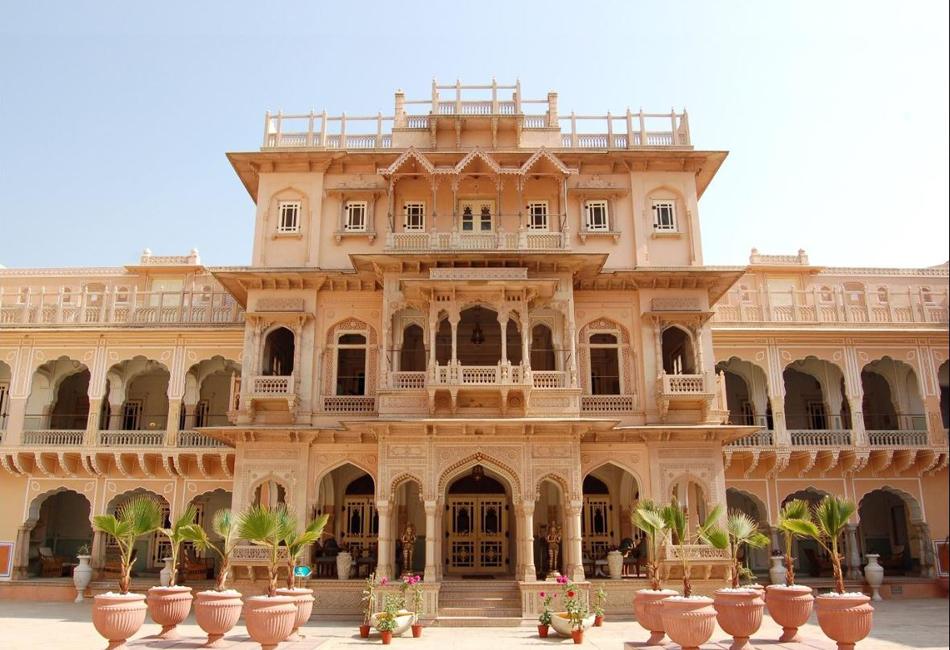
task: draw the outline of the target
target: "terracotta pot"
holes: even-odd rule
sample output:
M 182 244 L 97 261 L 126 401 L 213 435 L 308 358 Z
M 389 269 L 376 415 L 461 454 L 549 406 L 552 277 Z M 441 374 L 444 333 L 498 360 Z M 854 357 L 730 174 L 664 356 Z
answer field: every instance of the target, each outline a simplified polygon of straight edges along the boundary
M 240 593 L 235 591 L 218 592 L 214 591 L 204 591 L 196 594 L 195 609 L 195 619 L 200 628 L 208 635 L 207 647 L 214 647 L 219 640 L 235 626 L 239 620 L 243 606 Z
M 662 601 L 662 618 L 665 631 L 672 641 L 681 646 L 683 650 L 696 650 L 710 639 L 715 629 L 716 615 L 712 598 L 696 596 L 687 599 L 680 596 L 675 596 Z
M 604 617 L 603 615 L 595 615 L 593 626 L 596 627 L 600 627 L 603 625 Z
M 636 592 L 634 600 L 634 610 L 637 622 L 651 634 L 647 642 L 648 645 L 657 645 L 663 640 L 665 633 L 662 618 L 662 602 L 667 598 L 678 595 L 676 591 L 666 589 L 658 590 L 644 589 Z
M 571 636 L 574 644 L 583 644 L 584 629 L 575 629 L 571 631 Z
M 806 623 L 812 611 L 814 600 L 811 588 L 803 585 L 786 586 L 782 585 L 771 585 L 766 588 L 766 602 L 769 613 L 773 620 L 784 629 L 779 641 L 784 642 L 792 642 L 797 641 L 797 633 L 799 628 Z
M 539 637 L 542 638 L 548 638 L 549 626 L 540 624 L 537 626 Z
M 288 589 L 278 589 L 276 593 L 280 596 L 287 596 L 293 598 L 297 607 L 297 615 L 293 630 L 286 640 L 299 640 L 305 637 L 299 633 L 299 628 L 308 622 L 310 618 L 315 600 L 313 596 L 313 590 L 308 588 L 296 588 L 292 590 Z
M 734 638 L 730 650 L 747 650 L 752 647 L 749 644 L 749 638 L 758 631 L 762 623 L 764 608 L 764 603 L 757 590 L 736 591 L 721 589 L 715 591 L 714 602 L 718 624 L 725 632 Z
M 420 638 L 422 635 L 422 631 L 423 627 L 420 623 L 415 623 L 411 625 L 412 637 L 415 638 Z
M 371 626 L 367 624 L 361 624 L 359 627 L 359 632 L 360 638 L 364 639 L 369 637 Z
M 261 644 L 262 650 L 273 650 L 293 631 L 298 611 L 294 598 L 287 596 L 255 596 L 246 599 L 244 605 L 244 615 L 247 631 L 252 640 Z
M 387 645 L 391 644 L 393 634 L 392 631 L 380 631 L 381 640 L 383 645 Z
M 93 624 L 98 633 L 108 640 L 107 650 L 117 650 L 125 648 L 125 641 L 139 631 L 145 620 L 147 609 L 145 602 L 145 594 L 126 594 L 98 595 L 94 597 L 93 617 Z
M 153 621 L 162 626 L 162 630 L 157 636 L 163 639 L 174 639 L 179 638 L 175 627 L 186 619 L 190 611 L 193 598 L 191 587 L 181 586 L 173 587 L 153 587 L 148 590 L 147 600 L 148 610 Z
M 839 650 L 852 650 L 857 642 L 865 638 L 870 632 L 873 619 L 873 607 L 869 604 L 870 598 L 863 594 L 844 595 L 822 594 L 815 599 L 815 605 L 819 626 L 828 637 L 836 642 Z

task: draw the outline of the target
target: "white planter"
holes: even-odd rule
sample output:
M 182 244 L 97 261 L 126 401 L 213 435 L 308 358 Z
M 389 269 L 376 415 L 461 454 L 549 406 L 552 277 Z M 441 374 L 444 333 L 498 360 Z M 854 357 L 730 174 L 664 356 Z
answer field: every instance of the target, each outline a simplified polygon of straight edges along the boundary
M 343 551 L 336 556 L 336 562 L 338 579 L 345 580 L 349 578 L 352 565 L 352 557 L 349 552 Z
M 400 636 L 408 630 L 416 619 L 415 613 L 409 612 L 403 612 L 396 615 L 396 626 L 391 633 L 395 637 Z M 383 613 L 376 613 L 371 616 L 370 623 L 374 628 L 378 629 L 379 616 Z
M 774 585 L 785 585 L 786 569 L 784 565 L 784 556 L 773 556 L 770 557 L 771 565 L 769 572 L 770 582 Z
M 79 603 L 83 602 L 85 589 L 87 588 L 91 581 L 93 570 L 89 563 L 91 555 L 77 555 L 79 565 L 73 569 L 73 579 L 74 585 L 77 591 L 77 595 L 74 602 Z
M 609 575 L 611 579 L 622 579 L 623 557 L 621 551 L 614 550 L 607 553 L 607 562 Z
M 864 573 L 865 579 L 872 590 L 872 600 L 877 601 L 882 600 L 879 589 L 883 582 L 884 570 L 878 561 L 879 554 L 866 554 L 867 564 L 864 569 Z
M 166 587 L 170 585 L 173 566 L 171 557 L 165 557 L 167 558 L 162 558 L 165 564 L 164 568 L 160 572 L 160 582 L 161 586 Z
M 557 634 L 563 637 L 570 637 L 572 628 L 571 623 L 565 612 L 552 613 L 551 626 Z M 582 624 L 582 629 L 587 630 L 593 625 L 595 616 L 592 614 L 584 618 Z

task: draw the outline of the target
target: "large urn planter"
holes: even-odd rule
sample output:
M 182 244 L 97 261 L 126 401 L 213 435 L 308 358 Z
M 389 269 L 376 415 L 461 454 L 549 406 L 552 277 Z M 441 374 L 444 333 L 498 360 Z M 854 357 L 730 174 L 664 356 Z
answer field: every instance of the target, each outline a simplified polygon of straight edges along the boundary
M 339 580 L 347 580 L 349 577 L 353 562 L 352 556 L 349 552 L 343 551 L 337 554 L 336 559 L 337 576 Z
M 293 629 L 287 640 L 298 640 L 304 637 L 299 632 L 299 628 L 305 624 L 310 618 L 315 600 L 312 589 L 299 587 L 292 589 L 283 588 L 276 591 L 279 596 L 287 596 L 294 599 L 297 609 L 297 615 Z
M 871 597 L 858 593 L 837 594 L 832 593 L 819 595 L 815 600 L 815 607 L 819 625 L 824 633 L 831 639 L 836 642 L 839 650 L 852 650 L 857 642 L 865 638 L 870 632 L 873 620 L 873 608 L 869 603 Z
M 175 627 L 186 619 L 190 611 L 193 598 L 191 587 L 181 586 L 174 586 L 170 587 L 153 587 L 148 590 L 147 600 L 148 610 L 153 621 L 162 626 L 162 630 L 157 636 L 163 639 L 174 639 L 178 637 Z
M 675 591 L 667 589 L 657 590 L 643 589 L 636 592 L 634 600 L 634 610 L 637 622 L 651 634 L 646 644 L 650 645 L 657 645 L 663 640 L 665 633 L 662 617 L 662 602 L 666 599 L 679 594 Z
M 573 628 L 567 612 L 558 612 L 552 613 L 551 622 L 551 626 L 555 631 L 559 635 L 566 638 L 572 638 L 572 634 Z M 589 615 L 582 620 L 581 631 L 588 629 L 593 626 L 595 615 Z
M 198 625 L 208 636 L 206 647 L 214 647 L 218 641 L 236 625 L 239 620 L 243 607 L 240 591 L 232 590 L 225 591 L 203 591 L 196 594 L 195 609 L 195 618 Z
M 608 551 L 607 558 L 608 571 L 610 579 L 617 580 L 622 579 L 623 561 L 623 555 L 619 550 Z
M 109 593 L 94 596 L 93 619 L 93 624 L 98 633 L 108 640 L 107 650 L 119 650 L 125 648 L 125 642 L 139 630 L 144 623 L 147 610 L 144 594 L 136 594 L 132 593 L 124 594 Z
M 83 602 L 85 589 L 87 588 L 91 581 L 93 570 L 89 563 L 91 555 L 78 555 L 77 559 L 79 563 L 73 570 L 73 582 L 78 594 L 73 602 L 79 603 Z
M 244 605 L 244 614 L 247 631 L 252 640 L 260 644 L 263 650 L 273 650 L 290 635 L 294 628 L 297 616 L 297 605 L 293 597 L 287 596 L 254 596 L 246 599 Z
M 403 610 L 398 613 L 396 617 L 396 626 L 392 631 L 392 636 L 400 636 L 409 630 L 416 617 L 414 613 Z M 383 613 L 379 612 L 372 615 L 370 621 L 371 625 L 378 630 L 378 622 Z
M 710 639 L 714 633 L 716 621 L 716 611 L 712 606 L 714 601 L 710 598 L 702 596 L 674 596 L 662 601 L 662 616 L 665 631 L 672 641 L 681 646 L 683 650 L 696 650 Z
M 720 589 L 715 591 L 714 600 L 714 607 L 718 624 L 725 632 L 734 638 L 730 650 L 747 650 L 751 647 L 749 643 L 750 637 L 758 631 L 761 626 L 765 604 L 758 590 L 747 588 L 738 589 Z
M 812 611 L 814 602 L 811 588 L 803 585 L 771 585 L 766 588 L 765 599 L 770 615 L 775 622 L 782 627 L 783 632 L 778 641 L 783 642 L 796 642 L 798 629 L 807 622 Z
M 771 565 L 769 569 L 769 573 L 770 583 L 773 585 L 784 585 L 786 578 L 786 569 L 784 563 L 784 557 L 780 555 L 774 555 L 770 557 Z
M 877 554 L 866 554 L 867 564 L 864 569 L 864 576 L 866 581 L 871 588 L 872 592 L 871 600 L 878 601 L 882 600 L 880 593 L 880 588 L 883 582 L 884 574 L 884 568 L 879 564 L 878 560 L 880 556 Z

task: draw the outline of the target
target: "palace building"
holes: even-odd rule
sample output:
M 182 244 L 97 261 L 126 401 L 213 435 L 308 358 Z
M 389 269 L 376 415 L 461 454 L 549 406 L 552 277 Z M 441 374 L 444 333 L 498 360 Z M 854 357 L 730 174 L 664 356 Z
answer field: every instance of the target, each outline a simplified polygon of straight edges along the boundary
M 687 113 L 564 114 L 557 93 L 525 100 L 520 85 L 442 86 L 433 82 L 431 97 L 413 101 L 397 90 L 393 115 L 266 114 L 261 150 L 227 155 L 254 204 L 253 255 L 247 266 L 205 267 L 196 250 L 185 256 L 144 255 L 122 268 L 0 269 L 0 576 L 0 597 L 69 594 L 69 569 L 85 544 L 103 581 L 115 572 L 115 549 L 89 526 L 92 515 L 110 512 L 133 494 L 151 493 L 172 517 L 194 503 L 205 526 L 218 508 L 284 503 L 302 519 L 330 513 L 328 536 L 309 556 L 328 612 L 355 613 L 364 575 L 423 574 L 432 615 L 442 618 L 483 615 L 518 620 L 536 607 L 534 582 L 556 570 L 576 580 L 607 583 L 612 608 L 628 610 L 633 591 L 646 584 L 630 514 L 638 501 L 679 499 L 694 525 L 717 502 L 750 513 L 778 541 L 775 521 L 784 500 L 837 494 L 860 504 L 845 541 L 849 578 L 857 579 L 866 554 L 879 553 L 889 582 L 919 594 L 931 587 L 938 568 L 933 542 L 948 537 L 948 265 L 912 269 L 818 266 L 804 254 L 759 254 L 728 267 L 704 264 L 699 203 L 728 153 L 695 148 Z M 139 542 L 137 580 L 154 583 L 168 548 L 157 536 Z M 824 581 L 831 568 L 817 545 L 800 542 L 798 570 L 805 580 Z M 720 585 L 727 572 L 725 557 L 696 548 L 700 589 Z M 184 580 L 207 580 L 215 560 L 188 550 Z M 622 580 L 609 580 L 608 551 L 626 552 Z M 769 548 L 745 558 L 766 582 Z M 258 549 L 241 546 L 236 560 L 253 574 Z M 349 576 L 338 576 L 340 550 L 352 553 Z M 559 533 L 556 566 L 548 566 L 551 531 Z M 471 606 L 490 591 L 495 605 Z

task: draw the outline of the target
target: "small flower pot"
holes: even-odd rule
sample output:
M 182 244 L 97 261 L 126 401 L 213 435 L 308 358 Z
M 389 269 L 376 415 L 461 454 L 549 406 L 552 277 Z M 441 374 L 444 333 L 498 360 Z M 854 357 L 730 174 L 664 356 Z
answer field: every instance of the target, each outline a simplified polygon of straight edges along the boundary
M 292 597 L 284 596 L 256 596 L 245 599 L 244 615 L 247 631 L 252 640 L 260 644 L 263 650 L 275 650 L 280 642 L 285 640 L 293 631 L 297 616 L 297 606 L 295 601 Z
M 120 650 L 124 648 L 126 640 L 138 632 L 145 620 L 147 609 L 145 602 L 145 594 L 105 594 L 95 596 L 92 617 L 94 626 L 98 633 L 108 640 L 107 650 Z
M 393 632 L 388 630 L 386 631 L 381 631 L 380 634 L 381 640 L 383 645 L 388 645 L 392 642 Z
M 411 625 L 412 638 L 419 638 L 422 636 L 422 632 L 423 628 L 422 624 L 416 623 Z
M 297 614 L 293 630 L 286 640 L 299 640 L 304 637 L 299 632 L 299 628 L 305 624 L 310 618 L 315 600 L 313 596 L 313 590 L 308 588 L 301 588 L 289 589 L 284 588 L 276 590 L 279 596 L 287 596 L 294 599 L 297 609 Z
M 865 638 L 870 632 L 873 620 L 873 607 L 869 604 L 870 598 L 863 594 L 822 594 L 815 599 L 815 607 L 819 625 L 824 633 L 831 639 L 836 642 L 839 650 L 852 650 L 857 642 Z
M 571 632 L 571 636 L 574 644 L 583 644 L 584 630 L 582 629 L 573 629 Z
M 600 627 L 603 625 L 604 617 L 603 615 L 595 615 L 593 626 L 596 627 Z
M 667 634 L 673 642 L 681 646 L 683 650 L 696 650 L 710 639 L 714 632 L 716 621 L 716 612 L 711 598 L 700 596 L 693 596 L 688 598 L 681 596 L 674 596 L 662 601 L 662 615 L 664 627 Z
M 196 594 L 195 609 L 195 621 L 208 637 L 206 647 L 215 647 L 218 641 L 236 625 L 239 620 L 243 607 L 240 593 L 235 590 L 221 591 L 204 591 Z
M 715 592 L 714 607 L 716 611 L 718 624 L 725 632 L 733 637 L 733 643 L 729 650 L 750 650 L 749 638 L 758 631 L 762 623 L 764 609 L 765 605 L 757 590 L 751 589 L 742 590 L 720 589 Z
M 147 600 L 148 610 L 153 621 L 162 626 L 161 632 L 156 636 L 163 639 L 175 639 L 179 638 L 175 627 L 186 619 L 190 611 L 193 598 L 191 587 L 179 586 L 170 586 L 168 587 L 153 587 L 148 590 Z
M 549 626 L 547 625 L 540 624 L 537 626 L 539 637 L 542 638 L 548 638 L 549 630 Z
M 634 610 L 637 622 L 645 629 L 650 632 L 650 636 L 646 643 L 650 645 L 659 645 L 665 636 L 665 631 L 662 618 L 662 602 L 666 599 L 679 594 L 675 591 L 667 589 L 658 590 L 643 589 L 636 592 L 634 600 Z
M 782 627 L 783 632 L 778 641 L 783 642 L 794 642 L 798 640 L 797 634 L 799 628 L 807 622 L 812 611 L 814 602 L 811 588 L 803 585 L 771 585 L 766 588 L 766 603 L 770 615 L 775 622 Z
M 364 639 L 369 638 L 371 627 L 369 624 L 361 624 L 359 627 L 359 632 L 360 638 Z

